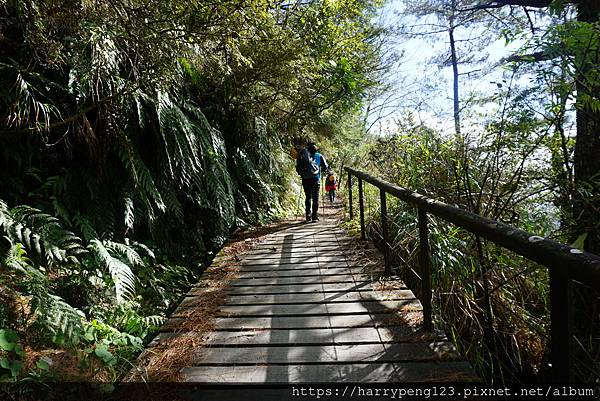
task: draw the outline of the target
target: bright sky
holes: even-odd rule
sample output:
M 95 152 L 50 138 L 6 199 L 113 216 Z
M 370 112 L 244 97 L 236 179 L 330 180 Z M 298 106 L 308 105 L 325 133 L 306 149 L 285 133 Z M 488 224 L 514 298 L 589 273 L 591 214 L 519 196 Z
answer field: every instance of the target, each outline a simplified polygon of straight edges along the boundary
M 370 132 L 383 134 L 388 130 L 394 131 L 395 126 L 394 119 L 408 110 L 414 111 L 416 119 L 442 131 L 453 130 L 452 67 L 440 67 L 434 63 L 432 59 L 448 52 L 449 43 L 446 33 L 419 38 L 408 39 L 400 37 L 391 37 L 386 47 L 386 55 L 402 55 L 395 64 L 390 75 L 387 79 L 393 89 L 379 97 L 375 103 L 378 107 L 373 106 L 368 121 L 372 124 Z M 476 90 L 485 93 L 492 93 L 498 90 L 496 83 L 503 80 L 501 69 L 497 67 L 480 77 L 461 75 L 459 90 L 461 100 L 466 99 L 471 91 Z M 402 0 L 390 0 L 382 9 L 379 16 L 379 21 L 385 28 L 396 29 L 403 24 L 408 25 L 436 22 L 434 19 L 420 20 L 403 18 L 399 13 L 402 8 Z M 489 63 L 496 63 L 519 47 L 514 43 L 508 49 L 502 40 L 496 40 L 488 45 L 479 55 L 487 54 Z M 456 32 L 456 40 L 466 39 L 468 35 L 484 34 L 474 30 L 461 29 Z M 480 69 L 484 65 L 459 65 L 459 73 Z M 467 123 L 469 111 L 476 111 L 470 108 L 460 114 L 466 124 Z M 487 111 L 492 111 L 492 104 Z M 422 30 L 429 30 L 425 26 Z

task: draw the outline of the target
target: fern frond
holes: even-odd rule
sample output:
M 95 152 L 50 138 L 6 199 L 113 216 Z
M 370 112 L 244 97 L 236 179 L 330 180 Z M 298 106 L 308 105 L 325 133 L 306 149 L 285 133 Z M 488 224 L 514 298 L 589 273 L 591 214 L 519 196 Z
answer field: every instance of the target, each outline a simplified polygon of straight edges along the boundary
M 29 249 L 33 250 L 40 256 L 45 258 L 49 263 L 56 262 L 68 262 L 70 257 L 75 257 L 83 252 L 84 249 L 81 244 L 81 240 L 70 231 L 62 228 L 58 219 L 35 208 L 23 205 L 10 209 L 6 208 L 6 203 L 2 202 L 0 206 L 0 222 L 3 229 L 8 238 L 13 242 L 20 242 Z
M 143 265 L 143 261 L 137 252 L 131 247 L 125 244 L 117 242 L 109 241 L 104 241 L 104 244 L 107 249 L 126 258 L 126 259 L 131 266 L 139 266 Z
M 135 219 L 134 203 L 132 197 L 128 194 L 123 197 L 124 215 L 124 219 L 125 227 L 129 230 L 133 230 Z
M 88 219 L 79 213 L 74 216 L 73 220 L 75 224 L 83 235 L 85 240 L 89 241 L 94 238 L 100 237 Z
M 162 190 L 167 208 L 167 210 L 171 212 L 177 219 L 179 222 L 183 222 L 184 214 L 183 207 L 179 201 L 175 192 L 168 188 Z
M 135 286 L 135 277 L 130 267 L 118 258 L 113 257 L 101 241 L 94 239 L 90 241 L 89 248 L 96 256 L 103 266 L 108 269 L 114 283 L 117 301 L 119 303 L 125 302 L 133 294 Z
M 15 284 L 30 296 L 29 307 L 31 317 L 35 317 L 35 322 L 45 328 L 55 337 L 59 336 L 70 343 L 76 343 L 83 330 L 83 322 L 85 315 L 80 311 L 65 302 L 62 298 L 50 293 L 50 284 L 47 277 L 39 270 L 31 266 L 21 243 L 12 245 L 3 262 L 4 265 L 13 269 L 19 274 Z
M 125 241 L 126 245 L 127 245 L 131 246 L 140 250 L 153 260 L 157 259 L 154 253 L 149 247 L 142 243 L 137 242 L 126 238 Z M 138 254 L 140 253 L 138 250 Z
M 9 211 L 8 205 L 1 198 L 0 201 L 0 227 L 2 227 L 5 231 L 7 227 L 12 225 L 14 220 L 10 214 Z
M 8 251 L 4 260 L 4 264 L 8 267 L 22 273 L 26 273 L 26 268 L 30 265 L 30 261 L 28 257 L 27 259 L 25 248 L 24 250 L 21 243 L 17 243 L 12 245 Z
M 35 79 L 30 80 L 31 76 L 26 76 L 19 71 L 16 75 L 13 92 L 14 98 L 12 99 L 11 112 L 7 117 L 6 121 L 8 126 L 13 127 L 22 127 L 26 126 L 40 130 L 46 130 L 50 125 L 51 117 L 60 117 L 60 113 L 57 107 L 50 103 L 46 103 L 39 99 L 43 98 L 42 92 L 36 88 L 34 83 Z
M 154 216 L 153 210 L 156 208 L 163 213 L 166 209 L 162 196 L 156 185 L 151 173 L 133 146 L 130 139 L 125 132 L 121 131 L 120 139 L 121 140 L 117 150 L 124 166 L 130 174 L 135 188 L 140 189 L 137 193 L 142 199 L 143 203 L 147 205 L 149 216 L 152 220 Z
M 76 344 L 84 330 L 83 327 L 83 320 L 85 319 L 85 315 L 79 310 L 66 303 L 63 299 L 55 295 L 50 294 L 50 307 L 45 312 L 43 319 L 52 330 L 54 335 L 62 335 L 70 342 Z
M 86 212 L 86 216 L 91 220 L 91 224 L 100 232 L 101 236 L 105 236 L 112 237 L 118 227 L 122 227 L 117 222 L 117 216 L 115 207 L 117 203 L 112 193 L 106 190 L 102 190 L 97 192 L 88 206 L 88 210 Z
M 204 134 L 203 130 L 191 119 L 186 114 L 183 110 L 173 103 L 168 94 L 164 93 L 159 93 L 157 101 L 156 110 L 159 121 L 161 136 L 165 144 L 165 149 L 170 176 L 169 178 L 178 182 L 181 187 L 188 187 L 193 183 L 199 184 L 199 175 L 202 170 L 198 138 Z
M 150 316 L 147 316 L 142 318 L 142 322 L 147 326 L 152 326 L 159 327 L 165 323 L 166 322 L 166 318 L 162 316 L 154 315 Z

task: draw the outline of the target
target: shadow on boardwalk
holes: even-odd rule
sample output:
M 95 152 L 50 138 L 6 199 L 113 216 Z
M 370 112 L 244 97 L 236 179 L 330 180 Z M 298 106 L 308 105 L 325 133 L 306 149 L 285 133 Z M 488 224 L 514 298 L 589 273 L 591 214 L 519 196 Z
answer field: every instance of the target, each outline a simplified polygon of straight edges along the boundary
M 427 333 L 418 328 L 422 319 L 421 306 L 412 293 L 398 280 L 378 280 L 383 265 L 358 258 L 362 244 L 338 227 L 341 204 L 326 207 L 326 216 L 320 222 L 311 224 L 289 221 L 269 229 L 269 234 L 260 236 L 259 232 L 238 237 L 247 245 L 238 251 L 221 256 L 175 312 L 152 346 L 164 345 L 178 338 L 197 337 L 200 341 L 188 350 L 185 361 L 177 366 L 181 381 L 204 383 L 248 383 L 261 384 L 367 382 L 445 382 L 477 380 L 469 365 L 459 357 L 451 345 L 441 333 Z M 189 316 L 201 306 L 212 286 L 206 284 L 224 272 L 231 272 L 227 286 L 222 288 L 223 302 L 211 311 L 215 322 L 204 332 L 185 329 Z

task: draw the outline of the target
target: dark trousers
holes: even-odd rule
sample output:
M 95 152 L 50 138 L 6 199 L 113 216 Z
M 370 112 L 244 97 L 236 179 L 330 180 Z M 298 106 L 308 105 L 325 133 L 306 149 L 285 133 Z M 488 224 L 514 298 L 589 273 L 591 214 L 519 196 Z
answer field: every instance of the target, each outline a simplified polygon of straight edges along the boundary
M 318 178 L 311 178 L 309 179 L 302 179 L 302 185 L 304 190 L 305 196 L 305 208 L 306 216 L 310 216 L 316 219 L 319 205 L 319 195 L 320 183 Z M 311 211 L 311 200 L 312 202 L 312 214 Z

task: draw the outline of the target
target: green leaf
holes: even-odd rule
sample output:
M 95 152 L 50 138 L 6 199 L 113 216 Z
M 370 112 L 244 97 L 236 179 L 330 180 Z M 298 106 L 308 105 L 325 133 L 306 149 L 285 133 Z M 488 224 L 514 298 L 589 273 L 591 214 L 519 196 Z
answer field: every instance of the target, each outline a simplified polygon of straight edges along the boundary
M 17 344 L 16 344 L 14 348 L 14 352 L 21 357 L 25 355 L 25 353 L 21 345 Z
M 11 373 L 13 377 L 17 377 L 19 373 L 23 366 L 23 363 L 24 362 L 16 360 L 18 361 L 13 361 L 10 367 Z
M 50 366 L 48 362 L 44 359 L 39 359 L 36 364 L 37 368 L 44 371 L 48 371 Z
M 3 329 L 1 330 L 0 331 L 0 348 L 1 348 L 6 351 L 10 351 L 14 349 L 15 346 L 18 339 L 18 336 L 13 330 Z
M 58 345 L 60 345 L 64 344 L 65 340 L 64 334 L 61 332 L 60 332 L 53 336 L 53 342 Z
M 5 369 L 9 369 L 10 364 L 7 358 L 6 359 L 5 357 L 0 359 L 0 367 L 4 368 Z
M 582 250 L 584 249 L 584 243 L 588 235 L 588 233 L 584 233 L 578 237 L 571 245 L 572 248 L 576 248 Z
M 108 349 L 106 345 L 101 344 L 96 347 L 95 351 L 95 355 L 101 359 L 106 363 L 110 362 L 113 358 L 113 354 L 108 351 Z

